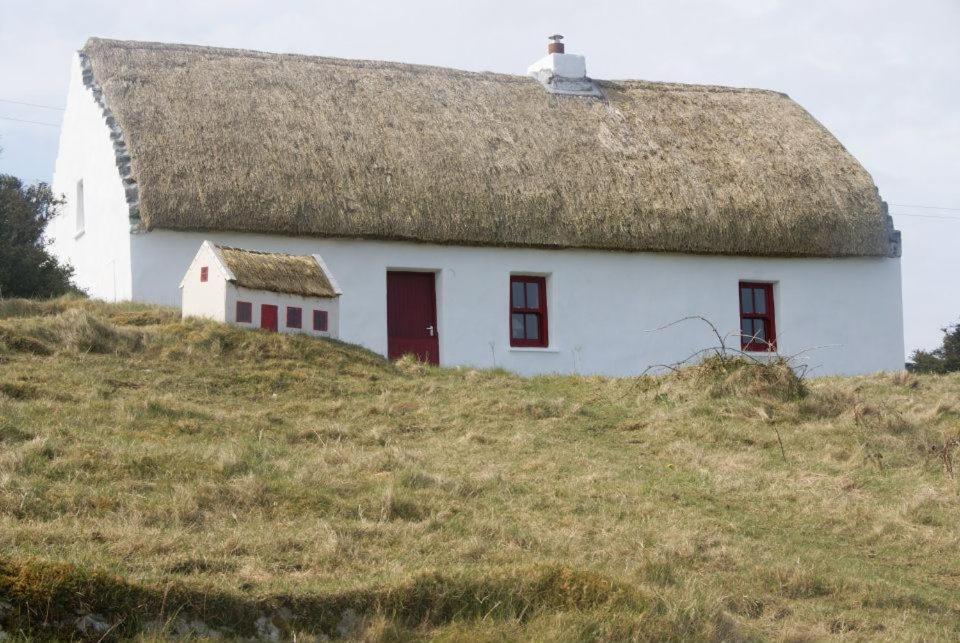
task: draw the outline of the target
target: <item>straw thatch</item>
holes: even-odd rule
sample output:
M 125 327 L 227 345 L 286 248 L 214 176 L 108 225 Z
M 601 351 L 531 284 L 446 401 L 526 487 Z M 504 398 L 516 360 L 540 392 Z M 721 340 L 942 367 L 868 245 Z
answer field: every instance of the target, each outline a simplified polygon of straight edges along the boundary
M 309 297 L 334 297 L 338 294 L 315 258 L 311 256 L 264 252 L 217 245 L 215 249 L 218 255 L 235 276 L 235 283 L 240 286 L 251 289 L 293 294 Z
M 891 229 L 870 175 L 823 126 L 785 95 L 768 91 L 630 81 L 600 83 L 606 99 L 557 98 L 531 78 L 393 63 L 357 61 L 177 45 L 91 39 L 80 54 L 127 144 L 139 193 L 140 224 L 146 229 L 223 230 L 306 235 L 400 239 L 457 244 L 568 247 L 778 256 L 888 255 Z

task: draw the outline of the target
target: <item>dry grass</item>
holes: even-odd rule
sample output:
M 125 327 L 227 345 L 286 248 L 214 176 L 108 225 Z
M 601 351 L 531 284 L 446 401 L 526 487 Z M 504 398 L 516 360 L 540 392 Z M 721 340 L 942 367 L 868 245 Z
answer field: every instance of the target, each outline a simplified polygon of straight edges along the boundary
M 333 297 L 337 294 L 318 263 L 311 255 L 296 255 L 248 250 L 223 246 L 215 246 L 217 252 L 227 266 L 234 274 L 237 285 L 251 289 L 296 294 L 308 297 Z
M 888 255 L 890 230 L 875 185 L 867 172 L 822 125 L 784 94 L 768 91 L 633 81 L 601 82 L 607 100 L 556 99 L 531 78 L 391 63 L 347 60 L 176 45 L 91 39 L 81 52 L 120 127 L 133 161 L 133 187 L 139 189 L 139 215 L 145 227 L 386 238 L 462 244 L 573 247 L 747 255 L 809 256 Z
M 956 453 L 960 429 L 960 377 L 900 375 L 796 382 L 780 369 L 716 363 L 658 378 L 517 377 L 504 372 L 426 368 L 409 362 L 394 365 L 357 348 L 331 341 L 275 335 L 177 319 L 174 311 L 61 300 L 50 303 L 7 303 L 0 372 L 0 628 L 37 636 L 75 636 L 78 618 L 96 639 L 88 614 L 97 613 L 115 636 L 202 636 L 212 628 L 233 635 L 322 633 L 371 640 L 422 638 L 570 640 L 889 639 L 955 639 L 960 636 L 959 489 L 943 454 Z M 86 337 L 81 328 L 99 329 L 99 338 L 57 349 L 53 328 L 65 338 Z M 10 337 L 31 338 L 49 347 L 51 355 L 21 349 Z

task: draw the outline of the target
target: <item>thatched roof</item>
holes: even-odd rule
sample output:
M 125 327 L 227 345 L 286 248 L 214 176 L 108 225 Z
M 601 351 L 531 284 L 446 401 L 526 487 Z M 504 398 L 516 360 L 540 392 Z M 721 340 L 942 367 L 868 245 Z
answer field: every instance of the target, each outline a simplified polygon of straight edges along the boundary
M 727 254 L 795 256 L 885 255 L 890 252 L 891 228 L 870 175 L 825 128 L 786 95 L 770 91 L 632 81 L 600 81 L 605 99 L 558 98 L 531 78 L 394 63 L 346 60 L 189 46 L 91 39 L 81 52 L 88 79 L 124 144 L 117 163 L 130 171 L 129 201 L 141 227 L 397 239 L 456 244 L 591 248 Z
M 220 245 L 214 245 L 215 252 L 233 274 L 235 284 L 250 289 L 293 294 L 309 297 L 336 297 L 339 293 L 326 274 L 324 269 L 315 257 L 306 255 L 295 255 L 248 250 Z

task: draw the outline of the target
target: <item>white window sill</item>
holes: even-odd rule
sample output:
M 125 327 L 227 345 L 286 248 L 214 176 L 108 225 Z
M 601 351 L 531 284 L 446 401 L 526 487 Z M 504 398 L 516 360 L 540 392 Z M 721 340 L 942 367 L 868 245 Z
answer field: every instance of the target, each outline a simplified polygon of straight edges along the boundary
M 508 350 L 511 352 L 515 352 L 544 353 L 559 353 L 562 351 L 556 347 L 510 347 Z
M 81 237 L 85 234 L 85 230 L 79 230 L 74 233 L 73 237 L 75 240 L 80 238 Z

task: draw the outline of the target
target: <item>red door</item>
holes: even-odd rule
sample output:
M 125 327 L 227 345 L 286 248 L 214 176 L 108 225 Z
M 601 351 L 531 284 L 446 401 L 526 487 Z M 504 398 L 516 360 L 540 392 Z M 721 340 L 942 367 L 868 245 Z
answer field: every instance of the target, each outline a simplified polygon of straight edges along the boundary
M 278 332 L 278 307 L 275 305 L 263 304 L 261 307 L 261 328 L 274 332 Z
M 433 364 L 439 364 L 439 345 L 437 333 L 435 277 L 434 273 L 406 272 L 387 272 L 387 311 L 388 355 L 389 359 L 396 359 L 406 354 L 412 354 L 422 361 Z

